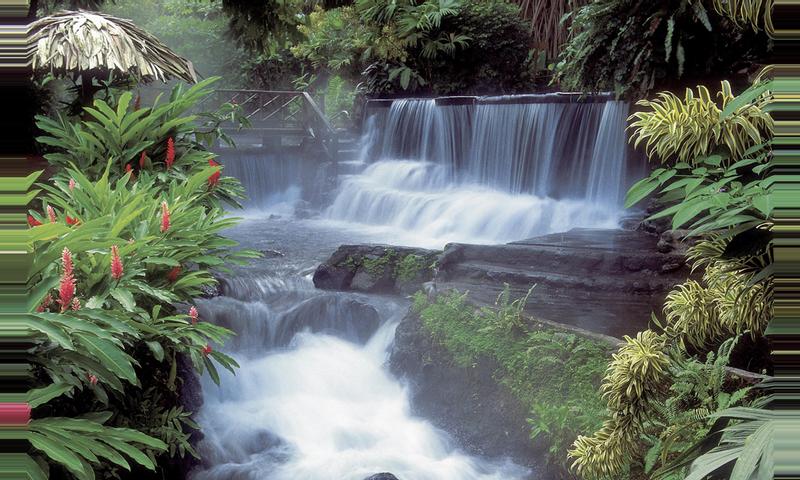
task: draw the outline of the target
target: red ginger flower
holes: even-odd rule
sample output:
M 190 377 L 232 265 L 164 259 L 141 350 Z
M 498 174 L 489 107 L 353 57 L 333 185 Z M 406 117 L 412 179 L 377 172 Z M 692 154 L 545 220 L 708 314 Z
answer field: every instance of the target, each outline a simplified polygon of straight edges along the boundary
M 167 274 L 167 278 L 169 282 L 174 283 L 177 279 L 181 271 L 181 267 L 180 266 L 176 266 L 171 269 Z
M 130 177 L 131 181 L 135 181 L 136 179 L 136 175 L 131 165 L 130 164 L 126 164 L 125 167 L 125 172 L 130 174 Z
M 73 275 L 74 266 L 73 263 L 72 254 L 66 246 L 62 252 L 62 265 L 64 270 L 64 274 Z
M 139 161 L 139 165 L 140 169 L 144 169 L 145 165 L 146 156 L 146 152 L 142 150 Z
M 202 352 L 204 356 L 208 356 L 212 351 L 212 347 L 211 346 L 207 344 L 204 348 L 203 346 Z
M 75 293 L 75 285 L 76 283 L 73 272 L 73 264 L 71 252 L 65 247 L 62 253 L 62 258 L 63 272 L 60 280 L 59 289 L 59 303 L 61 306 L 62 313 L 72 306 Z
M 198 320 L 199 315 L 198 311 L 195 306 L 192 306 L 189 310 L 189 315 L 191 319 L 191 324 L 196 324 Z
M 165 161 L 167 169 L 171 169 L 175 159 L 175 149 L 173 137 L 169 137 L 167 141 L 166 153 L 166 157 Z
M 98 379 L 95 375 L 91 374 L 88 374 L 87 377 L 90 384 L 94 386 L 95 385 L 97 384 L 98 380 Z
M 75 311 L 79 310 L 81 308 L 81 304 L 79 299 L 76 297 L 77 298 L 73 298 L 71 305 L 72 310 Z
M 48 205 L 47 208 L 47 213 L 50 223 L 56 223 L 57 219 L 55 211 L 52 206 Z
M 162 213 L 160 232 L 164 233 L 169 230 L 170 226 L 170 214 L 167 202 L 162 200 L 161 209 L 161 215 Z
M 208 185 L 212 188 L 218 184 L 221 175 L 221 171 L 217 170 L 209 176 L 208 181 Z M 208 159 L 209 166 L 216 167 L 220 166 L 220 164 L 216 162 L 212 159 Z
M 68 215 L 66 217 L 66 223 L 71 226 L 77 225 L 81 222 L 80 221 L 77 217 L 73 218 Z
M 32 216 L 30 215 L 27 216 L 29 226 L 32 227 L 42 225 L 42 222 L 41 222 Z
M 76 181 L 72 178 L 70 178 L 68 186 L 70 192 L 74 191 L 76 185 Z
M 111 275 L 114 280 L 118 280 L 122 277 L 123 273 L 123 264 L 119 255 L 118 247 L 114 244 L 111 248 Z

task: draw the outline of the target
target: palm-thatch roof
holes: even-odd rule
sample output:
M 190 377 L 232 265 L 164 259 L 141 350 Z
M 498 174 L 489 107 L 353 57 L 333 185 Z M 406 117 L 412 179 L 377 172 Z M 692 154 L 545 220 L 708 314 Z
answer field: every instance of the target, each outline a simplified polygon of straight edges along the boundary
M 172 78 L 179 78 L 191 83 L 196 82 L 196 74 L 191 63 L 172 51 L 155 37 L 135 25 L 131 21 L 100 13 L 83 11 L 65 11 L 42 18 L 30 25 L 30 40 L 35 47 L 33 61 L 34 70 L 48 71 L 58 76 L 66 76 L 83 72 L 106 70 L 131 74 L 146 80 L 168 81 Z

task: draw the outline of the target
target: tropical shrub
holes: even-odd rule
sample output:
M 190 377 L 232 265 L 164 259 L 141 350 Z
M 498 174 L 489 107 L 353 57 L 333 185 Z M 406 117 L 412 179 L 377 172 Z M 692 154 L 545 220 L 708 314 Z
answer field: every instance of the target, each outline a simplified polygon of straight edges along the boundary
M 642 98 L 655 89 L 670 89 L 680 84 L 691 83 L 710 77 L 732 77 L 737 73 L 763 61 L 769 45 L 768 39 L 763 33 L 741 28 L 732 21 L 708 8 L 705 0 L 597 0 L 582 7 L 572 14 L 571 38 L 564 48 L 556 67 L 557 79 L 562 89 L 582 91 L 611 91 L 619 95 Z
M 225 212 L 225 205 L 238 200 L 242 189 L 236 180 L 221 176 L 221 168 L 197 139 L 213 137 L 215 129 L 191 122 L 204 116 L 180 116 L 203 99 L 208 83 L 184 91 L 177 86 L 168 102 L 153 108 L 137 108 L 130 93 L 121 93 L 112 104 L 96 99 L 89 121 L 39 118 L 39 125 L 51 135 L 40 140 L 51 149 L 46 157 L 59 169 L 47 183 L 41 183 L 42 205 L 28 214 L 36 259 L 31 269 L 32 298 L 27 326 L 35 333 L 36 345 L 32 351 L 39 385 L 28 397 L 43 438 L 30 438 L 34 447 L 51 461 L 53 471 L 64 468 L 78 478 L 119 478 L 132 466 L 121 454 L 149 469 L 166 468 L 168 457 L 194 453 L 189 438 L 197 426 L 178 404 L 184 379 L 178 365 L 183 358 L 200 374 L 206 372 L 219 383 L 219 366 L 234 372 L 237 362 L 217 349 L 232 332 L 203 321 L 191 301 L 216 283 L 211 271 L 226 271 L 225 264 L 240 263 L 254 256 L 253 252 L 229 250 L 237 244 L 220 233 L 237 222 Z M 153 147 L 161 138 L 166 138 L 163 156 L 149 156 L 135 150 Z
M 661 94 L 659 100 L 640 103 L 649 109 L 632 115 L 633 140 L 647 143 L 648 152 L 665 164 L 630 189 L 626 202 L 629 207 L 658 190 L 661 210 L 650 218 L 671 217 L 673 229 L 689 224 L 689 235 L 701 237 L 688 256 L 695 269 L 704 269 L 701 280 L 691 279 L 673 289 L 666 298 L 664 322 L 654 317 L 654 329 L 640 333 L 641 339 L 624 346 L 614 358 L 602 387 L 612 414 L 592 437 L 579 437 L 570 453 L 576 472 L 587 478 L 614 478 L 641 458 L 648 473 L 660 462 L 655 478 L 704 478 L 709 473 L 735 460 L 744 448 L 743 432 L 753 433 L 750 427 L 731 426 L 742 449 L 723 445 L 700 457 L 695 443 L 719 441 L 717 420 L 737 410 L 725 410 L 744 398 L 747 392 L 720 387 L 719 374 L 708 371 L 698 380 L 693 365 L 695 355 L 707 355 L 706 365 L 712 361 L 718 370 L 727 364 L 731 339 L 746 333 L 753 337 L 761 337 L 772 314 L 773 293 L 769 226 L 772 209 L 770 182 L 766 171 L 769 166 L 772 122 L 763 109 L 768 96 L 769 84 L 757 84 L 736 98 L 727 83 L 723 83 L 721 108 L 711 99 L 708 91 L 700 87 L 697 99 L 690 90 L 682 101 L 670 93 Z M 704 402 L 702 407 L 685 399 L 686 388 L 679 385 L 688 373 L 697 378 L 693 383 L 713 386 L 714 402 Z M 734 469 L 749 479 L 765 438 L 760 434 L 750 439 L 757 443 Z M 627 352 L 642 363 L 638 369 L 623 361 Z M 699 468 L 687 474 L 687 467 L 696 458 Z M 642 438 L 652 446 L 643 455 Z M 719 348 L 717 360 L 710 354 Z
M 194 106 L 212 94 L 211 86 L 219 77 L 213 77 L 186 89 L 179 85 L 174 88 L 168 100 L 162 102 L 163 95 L 159 95 L 152 107 L 140 108 L 130 92 L 121 93 L 114 106 L 102 100 L 95 100 L 93 107 L 85 108 L 87 119 L 78 121 L 63 114 L 58 114 L 53 118 L 37 116 L 37 125 L 45 133 L 36 140 L 46 148 L 45 158 L 52 165 L 61 169 L 75 167 L 90 178 L 99 178 L 108 167 L 109 181 L 114 181 L 131 172 L 134 177 L 142 170 L 154 171 L 154 181 L 165 188 L 171 180 L 186 181 L 191 174 L 196 173 L 215 163 L 215 155 L 206 149 L 219 138 L 228 139 L 220 127 L 223 121 L 230 120 L 235 123 L 242 120 L 238 107 L 230 104 L 222 104 L 217 111 L 209 113 L 190 113 Z M 237 180 L 228 177 L 220 177 L 210 195 L 203 197 L 209 201 L 222 200 L 235 206 L 243 191 Z

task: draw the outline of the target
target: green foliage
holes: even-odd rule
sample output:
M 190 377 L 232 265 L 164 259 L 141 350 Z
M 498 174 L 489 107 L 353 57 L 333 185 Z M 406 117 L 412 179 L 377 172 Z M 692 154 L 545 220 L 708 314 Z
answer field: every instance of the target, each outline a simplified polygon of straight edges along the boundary
M 414 254 L 410 254 L 403 257 L 398 264 L 396 275 L 398 281 L 403 282 L 409 282 L 415 280 L 426 267 L 423 257 Z
M 226 34 L 228 21 L 222 10 L 222 2 L 205 0 L 118 0 L 105 6 L 102 11 L 123 18 L 130 19 L 145 30 L 153 34 L 178 54 L 192 61 L 194 67 L 201 77 L 220 76 L 226 78 L 226 86 L 238 81 L 235 75 L 240 63 L 245 60 L 245 55 Z
M 704 437 L 712 427 L 715 420 L 712 415 L 738 405 L 746 400 L 751 391 L 751 387 L 735 388 L 728 379 L 725 368 L 729 362 L 732 349 L 736 342 L 732 337 L 720 346 L 718 352 L 710 352 L 704 362 L 686 358 L 679 354 L 673 355 L 671 369 L 673 376 L 668 395 L 665 399 L 654 404 L 652 415 L 644 422 L 642 438 L 649 447 L 645 456 L 645 473 L 661 478 L 662 473 L 654 474 L 665 469 L 654 467 L 671 465 L 672 461 Z M 675 480 L 684 478 L 685 472 L 673 473 Z
M 630 116 L 633 121 L 630 126 L 634 131 L 632 138 L 637 148 L 642 142 L 646 144 L 648 158 L 659 157 L 663 163 L 686 162 L 691 164 L 723 148 L 728 160 L 738 160 L 750 146 L 765 143 L 770 137 L 773 121 L 763 108 L 769 100 L 768 89 L 769 83 L 762 83 L 750 88 L 738 97 L 733 95 L 729 82 L 723 81 L 717 96 L 722 102 L 718 105 L 705 86 L 698 86 L 697 97 L 691 89 L 687 89 L 683 100 L 669 92 L 659 93 L 657 101 L 641 100 L 636 104 L 647 108 Z
M 740 29 L 725 18 L 708 9 L 705 0 L 598 0 L 585 5 L 572 15 L 571 36 L 556 66 L 557 78 L 563 90 L 592 91 L 612 91 L 619 95 L 644 97 L 653 89 L 670 88 L 680 81 L 693 81 L 710 75 L 729 76 L 756 63 L 765 56 L 769 40 L 762 34 Z
M 222 105 L 217 112 L 189 114 L 192 108 L 211 94 L 211 86 L 219 78 L 211 78 L 184 90 L 180 85 L 174 88 L 168 100 L 162 102 L 162 94 L 157 98 L 153 106 L 137 109 L 131 92 L 124 92 L 110 103 L 96 99 L 92 108 L 86 108 L 89 119 L 76 121 L 59 113 L 55 118 L 37 116 L 37 126 L 46 134 L 36 139 L 51 150 L 43 156 L 53 165 L 60 168 L 75 167 L 90 177 L 99 178 L 110 160 L 109 180 L 113 182 L 126 174 L 126 168 L 130 167 L 134 172 L 151 167 L 166 165 L 168 139 L 173 138 L 176 152 L 173 168 L 165 168 L 154 175 L 156 182 L 165 187 L 171 180 L 186 181 L 188 176 L 209 167 L 208 161 L 216 157 L 206 149 L 220 137 L 227 138 L 219 127 L 224 120 L 240 121 L 239 107 L 228 104 Z M 226 177 L 221 179 L 210 198 L 219 198 L 235 205 L 237 199 L 244 193 L 237 181 Z M 144 153 L 144 168 L 141 162 Z
M 453 292 L 441 295 L 431 302 L 421 291 L 414 296 L 414 308 L 421 318 L 424 327 L 453 357 L 458 364 L 468 367 L 486 357 L 500 365 L 495 375 L 498 382 L 507 387 L 531 411 L 531 438 L 545 438 L 549 445 L 548 461 L 562 467 L 566 466 L 566 449 L 580 431 L 597 428 L 605 409 L 597 387 L 608 359 L 609 347 L 588 338 L 527 322 L 522 313 L 527 297 L 511 301 L 508 289 L 500 296 L 494 308 L 476 308 L 468 302 L 468 293 Z
M 473 2 L 450 0 L 405 1 L 388 3 L 374 0 L 358 0 L 354 6 L 327 10 L 318 9 L 309 15 L 307 23 L 299 27 L 305 38 L 292 46 L 292 52 L 313 68 L 337 74 L 353 81 L 361 80 L 361 91 L 372 94 L 429 91 L 440 94 L 455 93 L 507 92 L 526 88 L 529 77 L 528 67 L 535 58 L 529 55 L 531 39 L 529 26 L 520 16 L 518 7 L 500 0 L 484 0 Z
M 632 206 L 659 189 L 661 203 L 679 202 L 662 210 L 649 218 L 672 217 L 672 228 L 679 228 L 688 224 L 694 235 L 729 229 L 732 235 L 761 225 L 770 217 L 773 208 L 769 181 L 766 175 L 770 159 L 770 144 L 766 141 L 771 134 L 772 121 L 763 109 L 768 84 L 757 85 L 734 98 L 727 83 L 723 83 L 721 110 L 712 102 L 706 90 L 700 89 L 700 98 L 696 99 L 688 92 L 685 102 L 680 102 L 676 97 L 662 94 L 663 101 L 640 103 L 653 109 L 632 115 L 636 120 L 632 125 L 636 142 L 647 141 L 649 153 L 658 155 L 668 166 L 654 170 L 649 176 L 633 185 L 627 195 L 626 206 Z
M 62 465 L 77 479 L 95 479 L 94 469 L 106 463 L 114 464 L 130 472 L 131 466 L 126 457 L 139 465 L 155 471 L 155 464 L 148 456 L 142 453 L 142 449 L 161 451 L 166 450 L 166 444 L 133 429 L 108 427 L 103 425 L 112 415 L 108 412 L 98 412 L 79 418 L 54 417 L 32 420 L 22 437 L 28 440 L 34 448 L 52 461 Z
M 206 372 L 219 384 L 219 366 L 234 373 L 237 363 L 216 348 L 233 332 L 190 317 L 187 304 L 216 282 L 211 270 L 226 271 L 226 264 L 242 263 L 256 253 L 230 250 L 237 244 L 220 233 L 238 222 L 223 209 L 226 203 L 236 203 L 242 188 L 235 179 L 220 176 L 221 166 L 209 164 L 211 157 L 197 138 L 214 139 L 216 125 L 204 114 L 181 116 L 205 98 L 209 81 L 187 90 L 175 88 L 170 101 L 156 107 L 137 109 L 131 105 L 132 94 L 125 92 L 107 102 L 98 100 L 89 111 L 94 120 L 37 119 L 50 136 L 39 139 L 53 149 L 46 156 L 58 169 L 48 183 L 38 184 L 43 193 L 41 210 L 30 210 L 31 223 L 42 223 L 30 229 L 36 258 L 32 268 L 31 313 L 26 321 L 36 343 L 32 355 L 40 385 L 29 397 L 31 406 L 50 415 L 94 419 L 106 411 L 99 424 L 110 423 L 91 438 L 66 446 L 82 456 L 78 458 L 52 446 L 63 442 L 64 432 L 43 429 L 39 450 L 79 478 L 118 478 L 128 468 L 119 451 L 147 468 L 163 467 L 161 455 L 195 454 L 188 439 L 197 426 L 177 404 L 181 380 L 177 373 L 178 358 L 186 358 L 199 374 Z M 174 163 L 165 164 L 166 153 L 141 156 L 135 151 L 155 147 L 157 138 L 175 138 Z M 99 465 L 96 456 L 103 456 L 112 462 Z

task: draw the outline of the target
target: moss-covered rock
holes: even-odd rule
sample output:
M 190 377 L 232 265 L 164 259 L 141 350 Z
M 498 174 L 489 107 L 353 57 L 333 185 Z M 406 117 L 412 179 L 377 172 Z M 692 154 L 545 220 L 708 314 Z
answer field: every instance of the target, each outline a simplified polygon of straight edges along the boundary
M 314 275 L 314 283 L 317 288 L 333 290 L 349 290 L 378 293 L 397 293 L 410 294 L 420 289 L 423 283 L 433 279 L 433 266 L 441 252 L 437 251 L 417 248 L 380 245 L 343 245 L 324 263 L 318 267 Z

